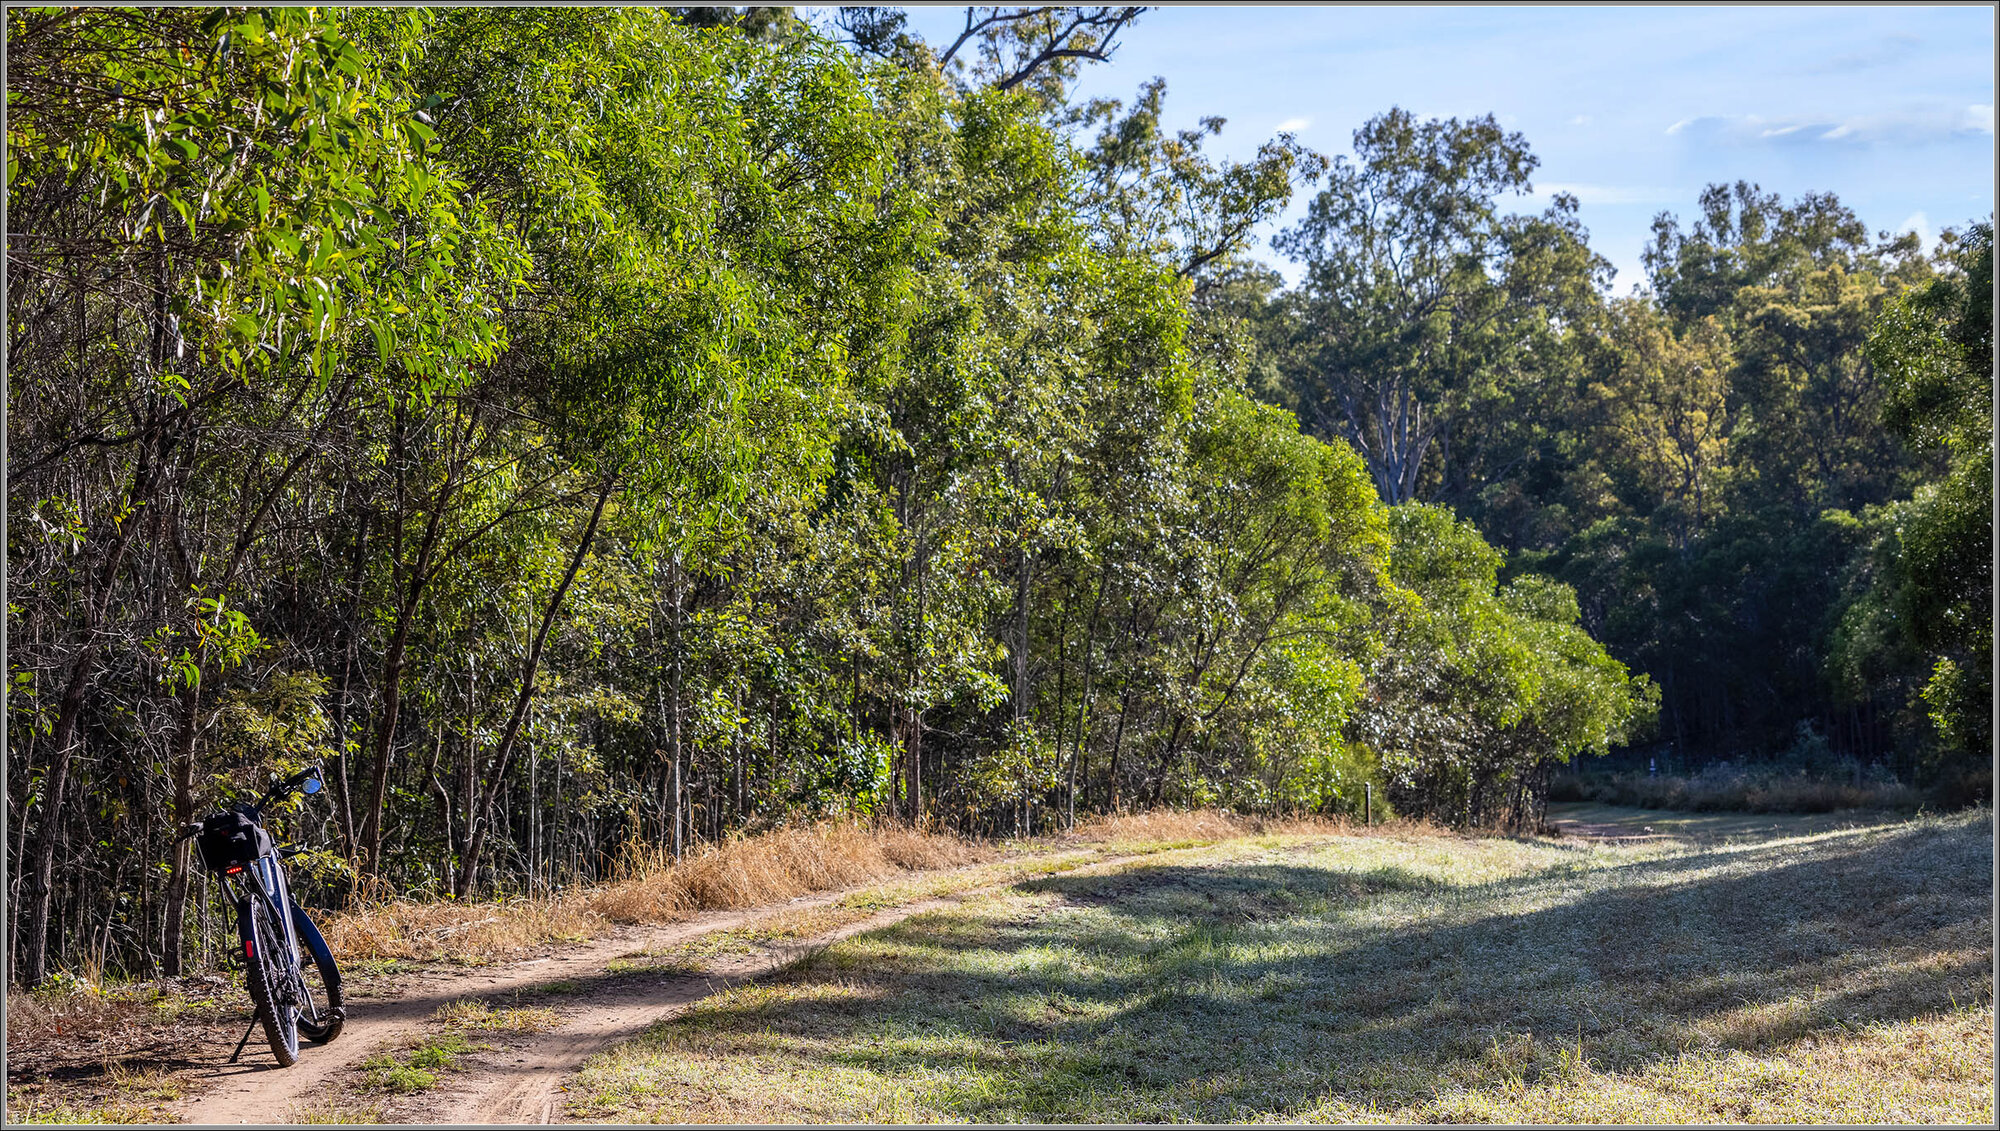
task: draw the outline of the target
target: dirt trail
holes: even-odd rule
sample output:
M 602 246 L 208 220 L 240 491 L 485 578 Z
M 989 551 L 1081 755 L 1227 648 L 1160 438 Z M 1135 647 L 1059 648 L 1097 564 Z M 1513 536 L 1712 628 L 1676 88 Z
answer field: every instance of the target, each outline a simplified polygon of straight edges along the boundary
M 849 937 L 1011 887 L 1024 879 L 1016 877 L 898 906 L 804 939 L 762 942 L 758 952 L 708 961 L 703 972 L 608 975 L 575 1000 L 576 1016 L 569 1023 L 502 1052 L 454 1079 L 451 1089 L 432 1093 L 425 1105 L 394 1115 L 395 1121 L 451 1125 L 548 1123 L 562 1121 L 563 1085 L 595 1053 L 643 1034 L 652 1024 L 675 1015 L 701 999 L 781 969 L 812 952 Z M 1066 875 L 1087 875 L 1157 854 L 1139 853 L 1101 858 L 1064 871 Z M 1285 848 L 1287 855 L 1308 852 L 1320 847 L 1318 841 Z M 802 900 L 782 907 L 807 905 Z
M 443 1004 L 466 997 L 500 993 L 601 971 L 605 963 L 638 948 L 668 944 L 711 931 L 736 927 L 769 908 L 707 913 L 667 927 L 620 928 L 560 954 L 504 966 L 429 972 L 400 984 L 395 997 L 349 1002 L 342 1035 L 325 1048 L 302 1043 L 300 1060 L 290 1069 L 277 1068 L 257 1033 L 238 1064 L 226 1065 L 227 1049 L 215 1055 L 214 1085 L 178 1105 L 178 1113 L 188 1122 L 220 1124 L 263 1124 L 287 1120 L 292 1103 L 309 1100 L 339 1072 L 361 1062 L 387 1041 L 409 1031 Z
M 295 1107 L 331 1098 L 356 1066 L 385 1047 L 417 1035 L 439 1006 L 465 998 L 494 998 L 560 981 L 578 984 L 559 999 L 567 1020 L 563 1026 L 471 1059 L 467 1071 L 451 1075 L 412 1109 L 399 1109 L 392 1119 L 432 1123 L 546 1123 L 560 1117 L 561 1084 L 590 1056 L 715 993 L 777 970 L 811 951 L 856 934 L 1009 886 L 1019 879 L 1006 879 L 960 892 L 901 905 L 809 938 L 766 943 L 755 953 L 709 961 L 701 974 L 666 971 L 613 974 L 606 965 L 639 950 L 656 951 L 761 920 L 773 914 L 826 906 L 867 885 L 736 911 L 705 912 L 671 925 L 621 928 L 542 958 L 476 969 L 427 971 L 348 1004 L 343 1034 L 327 1047 L 303 1045 L 298 1063 L 290 1069 L 276 1068 L 257 1033 L 237 1065 L 225 1063 L 239 1029 L 224 1046 L 194 1053 L 212 1084 L 173 1106 L 182 1121 L 207 1124 L 266 1124 L 293 1121 Z M 1088 871 L 1141 858 L 1134 854 L 1091 861 L 1075 870 Z
M 611 979 L 574 1001 L 577 1016 L 563 1027 L 543 1034 L 494 1063 L 475 1065 L 470 1072 L 454 1078 L 449 1091 L 440 1090 L 413 1120 L 441 1125 L 547 1123 L 561 1120 L 562 1086 L 593 1054 L 639 1035 L 656 1022 L 674 1016 L 701 999 L 778 970 L 820 948 L 845 938 L 1009 886 L 1009 881 L 891 909 L 804 940 L 763 943 L 758 953 L 711 960 L 702 974 L 640 974 Z

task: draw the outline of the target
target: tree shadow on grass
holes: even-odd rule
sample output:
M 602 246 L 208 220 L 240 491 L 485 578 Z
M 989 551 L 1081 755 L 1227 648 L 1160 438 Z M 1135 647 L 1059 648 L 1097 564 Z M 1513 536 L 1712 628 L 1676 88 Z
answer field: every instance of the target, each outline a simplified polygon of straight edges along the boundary
M 925 1103 L 958 1119 L 1237 1119 L 1305 1110 L 1330 1097 L 1383 1109 L 1427 1101 L 1446 1089 L 1534 1079 L 1576 1048 L 1600 1071 L 1633 1072 L 1691 1049 L 1760 1051 L 1817 1033 L 1914 1018 L 1990 998 L 1990 819 L 1951 829 L 1912 827 L 1798 843 L 1721 847 L 1579 873 L 1563 868 L 1460 889 L 1393 866 L 1353 871 L 1296 864 L 1149 865 L 1103 875 L 1057 875 L 1017 885 L 1031 900 L 1025 913 L 997 916 L 968 908 L 922 916 L 851 940 L 789 974 L 793 983 L 839 983 L 853 993 L 793 996 L 780 992 L 721 1000 L 698 1011 L 699 1039 L 919 1082 Z

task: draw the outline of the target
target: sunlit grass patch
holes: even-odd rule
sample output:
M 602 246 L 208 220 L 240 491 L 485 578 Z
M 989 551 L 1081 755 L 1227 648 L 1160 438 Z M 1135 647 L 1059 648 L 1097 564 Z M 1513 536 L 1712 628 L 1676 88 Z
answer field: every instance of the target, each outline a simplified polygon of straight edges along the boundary
M 30 1094 L 15 1093 L 10 1089 L 8 1125 L 150 1124 L 173 1123 L 173 1117 L 158 1104 L 122 1100 L 77 1104 Z
M 426 1036 L 405 1049 L 375 1054 L 360 1064 L 368 1088 L 404 1094 L 427 1090 L 436 1085 L 442 1073 L 457 1070 L 463 1057 L 487 1046 L 472 1044 L 459 1031 Z
M 1104 859 L 1105 852 L 1070 850 L 974 867 L 866 888 L 845 894 L 826 904 L 775 911 L 741 927 L 712 931 L 678 943 L 644 948 L 612 960 L 606 967 L 613 974 L 658 973 L 693 974 L 705 971 L 713 960 L 758 953 L 780 944 L 805 942 L 911 904 L 953 897 L 1006 883 L 1063 873 Z
M 134 1067 L 115 1057 L 102 1063 L 102 1076 L 85 1089 L 45 1082 L 9 1088 L 7 1109 L 9 1124 L 119 1124 L 172 1122 L 165 1105 L 184 1095 L 183 1080 L 171 1073 L 151 1064 Z
M 1399 1115 L 1411 1122 L 1498 1123 L 1636 1123 L 1659 1124 L 1750 1123 L 1877 1124 L 1938 1123 L 1975 1125 L 1992 1122 L 1993 1011 L 1990 1006 L 1945 1012 L 1904 1022 L 1878 1022 L 1850 1033 L 1838 1029 L 1757 1052 L 1722 1048 L 1683 1053 L 1628 1074 L 1598 1071 L 1585 1054 L 1575 1055 L 1563 1072 L 1508 1076 L 1496 1086 L 1453 1092 Z M 1337 1102 L 1301 1114 L 1310 1121 L 1361 1122 L 1364 1114 Z M 1529 1050 L 1523 1058 L 1533 1062 L 1564 1055 L 1561 1050 Z
M 1752 841 L 1613 844 L 1373 830 L 1368 835 L 1240 838 L 1109 867 L 1024 880 L 1008 890 L 853 937 L 773 982 L 724 993 L 591 1062 L 572 1091 L 573 1117 L 677 1121 L 1527 1121 L 1958 1120 L 1991 1115 L 1991 1047 L 1962 1036 L 1991 1021 L 1990 814 L 1979 813 Z
M 544 1007 L 524 1007 L 518 1006 L 495 1008 L 487 1002 L 471 999 L 461 999 L 441 1006 L 434 1012 L 433 1018 L 451 1029 L 530 1033 L 545 1031 L 563 1025 L 563 1018 L 556 1010 Z
M 380 1104 L 369 1104 L 341 1101 L 316 1100 L 292 1105 L 288 1117 L 290 1123 L 306 1125 L 366 1125 L 384 1123 L 384 1107 Z

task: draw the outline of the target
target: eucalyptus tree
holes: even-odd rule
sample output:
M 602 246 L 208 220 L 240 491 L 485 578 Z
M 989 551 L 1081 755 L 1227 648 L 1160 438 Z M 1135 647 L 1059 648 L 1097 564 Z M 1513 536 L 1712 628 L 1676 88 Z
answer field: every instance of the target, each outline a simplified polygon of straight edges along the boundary
M 167 760 L 176 820 L 191 817 L 203 678 L 257 647 L 256 630 L 230 607 L 240 600 L 241 568 L 278 502 L 362 389 L 387 380 L 398 345 L 414 359 L 405 371 L 419 389 L 447 388 L 505 341 L 494 309 L 518 267 L 504 232 L 457 217 L 454 183 L 426 156 L 427 131 L 402 90 L 332 26 L 304 13 L 92 12 L 15 13 L 9 70 L 22 99 L 12 117 L 14 218 L 26 228 L 40 288 L 16 289 L 17 303 L 40 304 L 76 336 L 120 360 L 97 370 L 112 386 L 73 398 L 65 370 L 83 359 L 17 342 L 14 387 L 26 401 L 12 504 L 73 514 L 101 564 L 73 606 L 82 614 L 49 729 L 49 771 L 22 957 L 24 977 L 41 976 L 49 862 L 87 689 L 98 675 L 107 609 L 134 538 L 145 526 L 170 544 L 176 597 L 155 596 L 146 643 L 180 702 Z M 91 448 L 129 469 L 129 489 L 89 502 L 57 486 Z M 188 860 L 179 851 L 167 901 L 166 964 L 176 967 Z M 52 424 L 45 448 L 35 442 L 38 417 Z M 91 74 L 81 99 L 69 78 Z M 150 523 L 126 518 L 148 507 Z
M 1883 382 L 1883 425 L 1922 456 L 1943 457 L 1947 472 L 1884 511 L 1862 576 L 1868 584 L 1842 617 L 1830 663 L 1847 695 L 1865 701 L 1883 685 L 1908 687 L 1909 707 L 1921 707 L 1933 733 L 1923 744 L 1919 772 L 1963 800 L 1990 795 L 1991 701 L 1992 423 L 1992 231 L 1990 220 L 1946 241 L 1941 276 L 1888 302 L 1865 347 Z
M 1156 642 L 1171 666 L 1152 794 L 1156 804 L 1180 777 L 1192 785 L 1173 800 L 1194 805 L 1215 800 L 1203 793 L 1263 778 L 1252 760 L 1226 756 L 1249 701 L 1259 697 L 1281 710 L 1311 712 L 1338 724 L 1360 688 L 1359 659 L 1368 651 L 1389 547 L 1383 513 L 1360 461 L 1350 448 L 1303 436 L 1288 412 L 1253 402 L 1235 390 L 1220 390 L 1202 406 L 1189 448 L 1190 513 L 1171 634 Z M 1320 744 L 1331 744 L 1333 727 L 1321 727 Z
M 727 32 L 692 32 L 655 13 L 464 13 L 443 30 L 438 63 L 423 79 L 439 91 L 440 127 L 447 141 L 480 156 L 473 175 L 493 180 L 502 211 L 515 215 L 537 264 L 529 279 L 544 298 L 520 318 L 515 360 L 521 405 L 548 422 L 573 483 L 576 530 L 521 653 L 512 706 L 475 775 L 480 785 L 456 888 L 468 891 L 531 704 L 542 651 L 609 508 L 629 512 L 633 533 L 664 554 L 684 551 L 699 540 L 738 537 L 741 496 L 757 466 L 811 479 L 828 438 L 823 407 L 840 394 L 851 357 L 868 353 L 864 336 L 879 322 L 866 300 L 902 269 L 898 248 L 910 221 L 908 208 L 883 199 L 888 129 L 853 70 L 828 46 L 803 38 L 765 46 Z M 578 99 L 594 107 L 588 131 L 574 128 Z M 783 475 L 765 475 L 766 489 L 786 489 Z M 514 83 L 492 82 L 512 66 Z
M 17 968 L 31 978 L 98 953 L 130 970 L 228 934 L 170 839 L 174 822 L 309 759 L 328 763 L 337 853 L 313 858 L 314 898 L 544 889 L 605 876 L 619 860 L 805 814 L 868 813 L 992 832 L 1138 803 L 1343 809 L 1361 781 L 1401 774 L 1401 803 L 1468 820 L 1532 811 L 1539 766 L 1610 742 L 1643 706 L 1557 586 L 1497 585 L 1491 550 L 1456 526 L 1383 507 L 1369 459 L 1247 395 L 1347 347 L 1278 326 L 1332 291 L 1287 299 L 1247 261 L 1249 235 L 1318 164 L 1285 136 L 1238 165 L 1203 152 L 1219 123 L 1168 136 L 1156 83 L 1130 108 L 1063 104 L 1076 64 L 1110 53 L 1135 10 L 989 9 L 939 56 L 877 13 L 847 50 L 775 8 L 703 19 L 654 8 L 10 12 L 13 138 L 12 635 Z M 1385 371 L 1447 391 L 1447 410 L 1533 396 L 1592 323 L 1573 286 L 1591 267 L 1566 205 L 1541 218 L 1475 217 L 1428 329 Z M 1658 482 L 1708 507 L 1710 443 L 1675 383 L 1722 354 L 1698 330 L 1633 319 L 1628 367 L 1610 367 L 1595 424 L 1624 429 Z M 1521 439 L 1464 418 L 1421 489 L 1462 492 Z M 1482 208 L 1526 150 L 1488 176 L 1472 150 L 1451 184 Z M 52 865 L 70 851 L 109 872 L 65 881 Z M 1513 144 L 1475 122 L 1473 150 Z
M 1532 551 L 1554 550 L 1546 567 L 1576 586 L 1587 619 L 1621 658 L 1652 673 L 1663 689 L 1664 734 L 1691 757 L 1732 748 L 1783 750 L 1802 724 L 1840 734 L 1841 749 L 1869 761 L 1917 737 L 1892 735 L 1901 695 L 1890 688 L 1860 699 L 1838 694 L 1828 663 L 1841 615 L 1879 520 L 1868 516 L 1938 474 L 1937 455 L 1909 450 L 1882 422 L 1886 384 L 1863 347 L 1884 306 L 1930 273 L 1909 236 L 1876 239 L 1832 193 L 1809 193 L 1789 201 L 1747 183 L 1708 186 L 1690 223 L 1662 213 L 1645 258 L 1653 296 L 1615 304 L 1576 413 L 1564 427 L 1569 466 L 1547 477 Z
M 1394 805 L 1463 825 L 1539 826 L 1549 768 L 1646 734 L 1655 716 L 1658 692 L 1646 676 L 1633 677 L 1578 625 L 1579 609 L 1572 589 L 1532 574 L 1498 585 L 1501 557 L 1471 526 L 1441 507 L 1411 504 L 1390 509 L 1390 578 L 1400 592 L 1387 603 L 1384 642 L 1367 671 L 1368 690 L 1352 723 L 1352 734 L 1379 756 Z
M 1258 227 L 1281 214 L 1298 186 L 1315 183 L 1328 166 L 1324 158 L 1298 144 L 1294 135 L 1284 132 L 1263 144 L 1250 162 L 1215 161 L 1202 151 L 1207 139 L 1220 134 L 1227 122 L 1220 117 L 1203 117 L 1198 128 L 1167 132 L 1161 126 L 1166 80 L 1156 77 L 1143 85 L 1128 111 L 1118 100 L 1101 100 L 1077 109 L 1077 126 L 1103 125 L 1084 153 L 1085 170 L 1081 201 L 1103 240 L 1123 253 L 1170 262 L 1179 276 L 1194 280 L 1198 297 L 1208 286 L 1215 269 L 1246 252 Z
M 1364 457 L 1383 500 L 1393 505 L 1444 492 L 1461 501 L 1476 494 L 1500 468 L 1518 457 L 1519 437 L 1490 428 L 1533 406 L 1539 384 L 1562 376 L 1570 328 L 1589 321 L 1608 264 L 1589 250 L 1574 198 L 1560 193 L 1539 216 L 1502 214 L 1500 197 L 1528 192 L 1537 161 L 1520 133 L 1506 133 L 1492 117 L 1424 121 L 1395 108 L 1355 131 L 1355 159 L 1337 158 L 1303 222 L 1281 235 L 1276 246 L 1306 268 L 1300 301 L 1304 347 L 1289 384 L 1289 402 L 1316 435 L 1347 440 Z
M 1654 221 L 1654 240 L 1643 256 L 1660 306 L 1683 327 L 1708 316 L 1718 319 L 1736 339 L 1732 389 L 1740 406 L 1741 460 L 1757 472 L 1738 484 L 1751 505 L 1784 505 L 1807 518 L 1828 507 L 1855 508 L 1909 491 L 1915 468 L 1881 424 L 1882 388 L 1863 346 L 1883 303 L 1931 273 L 1912 234 L 1871 242 L 1867 227 L 1831 193 L 1808 193 L 1791 202 L 1739 181 L 1734 186 L 1710 185 L 1700 197 L 1701 215 L 1686 229 L 1666 212 Z

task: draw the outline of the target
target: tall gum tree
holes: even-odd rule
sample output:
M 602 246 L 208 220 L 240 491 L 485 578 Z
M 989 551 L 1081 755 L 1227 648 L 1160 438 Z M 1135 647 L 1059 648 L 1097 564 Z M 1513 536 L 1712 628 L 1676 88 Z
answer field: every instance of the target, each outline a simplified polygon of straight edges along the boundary
M 1530 191 L 1535 159 L 1521 134 L 1504 132 L 1492 117 L 1422 121 L 1396 108 L 1355 131 L 1355 159 L 1336 158 L 1304 221 L 1281 235 L 1276 245 L 1306 269 L 1299 299 L 1301 349 L 1288 383 L 1289 403 L 1315 435 L 1346 440 L 1363 456 L 1384 502 L 1396 505 L 1449 488 L 1463 497 L 1484 486 L 1468 463 L 1477 421 L 1528 406 L 1527 391 L 1561 361 L 1563 327 L 1586 322 L 1608 265 L 1588 249 L 1573 198 L 1561 195 L 1539 216 L 1504 215 L 1498 198 Z

